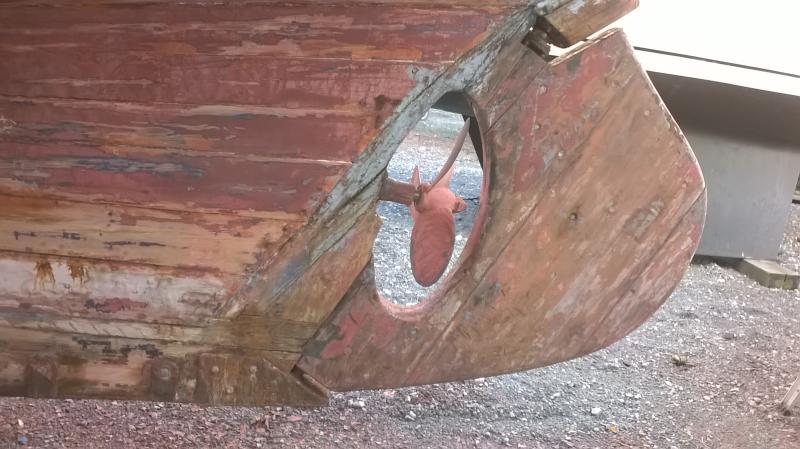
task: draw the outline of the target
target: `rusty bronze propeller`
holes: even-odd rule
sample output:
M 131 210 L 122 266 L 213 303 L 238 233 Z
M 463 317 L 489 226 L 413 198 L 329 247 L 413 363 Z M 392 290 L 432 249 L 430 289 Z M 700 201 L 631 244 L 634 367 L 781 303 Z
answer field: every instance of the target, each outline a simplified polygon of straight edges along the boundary
M 469 132 L 470 119 L 466 119 L 447 160 L 432 183 L 422 183 L 418 166 L 414 167 L 410 183 L 403 182 L 388 178 L 382 187 L 380 199 L 409 205 L 414 224 L 412 231 L 410 256 L 413 275 L 417 283 L 426 287 L 432 285 L 441 278 L 453 254 L 455 243 L 455 214 L 466 210 L 466 203 L 449 189 L 453 171 L 453 165 Z

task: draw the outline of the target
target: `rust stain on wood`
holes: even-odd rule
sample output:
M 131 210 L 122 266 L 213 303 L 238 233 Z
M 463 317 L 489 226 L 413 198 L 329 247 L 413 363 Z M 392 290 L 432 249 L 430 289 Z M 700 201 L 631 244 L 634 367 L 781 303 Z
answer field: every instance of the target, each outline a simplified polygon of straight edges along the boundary
M 90 278 L 88 268 L 82 263 L 75 261 L 69 261 L 68 266 L 70 276 L 73 280 L 77 282 L 80 287 L 84 287 L 86 283 Z
M 42 266 L 42 258 L 0 251 L 0 307 L 24 308 L 31 313 L 56 312 L 67 317 L 106 316 L 95 308 L 86 308 L 87 301 L 93 304 L 103 304 L 111 300 L 122 300 L 140 304 L 148 304 L 146 308 L 136 307 L 117 309 L 113 315 L 116 319 L 171 323 L 201 324 L 212 318 L 241 281 L 239 276 L 227 276 L 219 277 L 197 270 L 165 269 L 151 266 L 54 256 L 48 257 L 49 271 L 44 267 L 37 270 L 37 265 Z M 43 272 L 38 279 L 37 272 Z M 81 285 L 81 278 L 86 282 Z M 52 283 L 49 274 L 53 275 Z
M 200 7 L 172 2 L 97 4 L 98 15 L 70 2 L 53 0 L 60 13 L 46 16 L 26 0 L 0 7 L 11 12 L 0 23 L 0 227 L 0 313 L 0 393 L 51 396 L 112 397 L 224 404 L 324 404 L 328 389 L 370 388 L 449 380 L 530 368 L 578 356 L 616 340 L 648 317 L 674 287 L 699 238 L 705 202 L 702 178 L 688 147 L 645 78 L 621 34 L 610 33 L 549 63 L 520 43 L 533 23 L 532 11 L 544 11 L 551 38 L 572 43 L 628 10 L 636 1 L 432 0 L 426 4 L 382 1 L 215 4 Z M 487 149 L 484 209 L 465 262 L 434 299 L 410 311 L 387 304 L 376 291 L 369 257 L 379 224 L 375 209 L 389 155 L 413 123 L 440 94 L 463 88 L 474 103 Z
M 55 286 L 55 279 L 53 273 L 52 268 L 49 262 L 45 260 L 41 260 L 36 262 L 35 269 L 35 275 L 34 279 L 36 288 L 51 288 Z

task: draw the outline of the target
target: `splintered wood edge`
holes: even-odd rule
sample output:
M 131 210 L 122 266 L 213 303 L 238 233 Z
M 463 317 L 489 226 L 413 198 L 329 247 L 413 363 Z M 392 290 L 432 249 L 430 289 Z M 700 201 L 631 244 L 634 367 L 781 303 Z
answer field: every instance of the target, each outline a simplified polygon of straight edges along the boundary
M 537 23 L 537 27 L 543 30 L 554 45 L 564 48 L 574 45 L 629 13 L 639 6 L 639 0 L 573 0 L 541 18 Z

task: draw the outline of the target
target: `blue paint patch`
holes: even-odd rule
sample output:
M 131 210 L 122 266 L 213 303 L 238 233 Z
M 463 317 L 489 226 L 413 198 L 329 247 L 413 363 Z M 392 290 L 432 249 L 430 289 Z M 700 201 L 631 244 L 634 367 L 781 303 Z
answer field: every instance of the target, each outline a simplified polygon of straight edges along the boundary
M 177 173 L 182 173 L 194 177 L 202 177 L 204 174 L 203 170 L 184 164 L 169 162 L 155 162 L 114 157 L 110 158 L 86 158 L 68 159 L 75 167 L 99 171 L 118 173 L 124 173 L 145 172 L 157 175 L 168 175 L 172 176 Z
M 276 286 L 273 290 L 272 294 L 275 296 L 281 293 L 290 286 L 293 282 L 297 281 L 302 274 L 309 268 L 308 259 L 308 252 L 304 252 L 299 255 L 291 259 L 286 268 L 281 275 Z

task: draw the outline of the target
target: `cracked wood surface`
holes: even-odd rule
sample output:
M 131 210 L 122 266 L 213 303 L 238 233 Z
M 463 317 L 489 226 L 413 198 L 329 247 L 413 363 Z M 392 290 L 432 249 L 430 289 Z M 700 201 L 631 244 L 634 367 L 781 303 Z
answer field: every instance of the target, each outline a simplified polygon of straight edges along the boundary
M 574 45 L 637 8 L 640 0 L 581 0 L 568 3 L 554 10 L 543 19 L 542 27 L 547 33 L 553 44 L 564 48 Z
M 326 393 L 292 369 L 304 346 L 368 262 L 379 222 L 374 210 L 381 168 L 352 181 L 345 176 L 366 150 L 378 154 L 391 151 L 391 144 L 374 142 L 387 123 L 395 123 L 397 107 L 422 93 L 464 55 L 503 39 L 530 17 L 530 1 L 419 1 L 311 2 L 257 1 L 242 3 L 104 0 L 81 2 L 22 0 L 0 4 L 0 329 L 6 343 L 0 346 L 0 389 L 7 394 L 143 398 L 211 403 L 321 403 Z M 347 182 L 353 192 L 336 196 L 342 204 L 323 218 L 314 218 L 336 185 Z M 403 127 L 417 120 L 407 113 Z M 36 382 L 23 379 L 28 372 L 35 373 Z
M 497 86 L 512 86 L 519 95 L 501 114 L 493 113 L 486 100 L 498 97 L 498 92 L 472 91 L 478 118 L 483 121 L 490 174 L 488 216 L 474 226 L 481 239 L 442 288 L 420 305 L 404 309 L 387 303 L 376 291 L 369 266 L 327 323 L 308 346 L 298 365 L 323 384 L 335 390 L 390 387 L 468 378 L 535 368 L 583 355 L 612 343 L 639 325 L 665 300 L 684 272 L 700 238 L 705 208 L 705 187 L 696 160 L 679 130 L 661 102 L 622 34 L 616 31 L 560 58 L 548 66 L 526 65 L 511 74 Z
M 539 14 L 552 14 L 586 2 L 558 0 L 376 0 L 332 2 L 259 0 L 238 3 L 119 0 L 20 0 L 0 3 L 0 351 L 0 394 L 58 397 L 105 397 L 226 404 L 322 404 L 329 388 L 361 388 L 452 379 L 538 366 L 589 351 L 583 338 L 605 345 L 646 318 L 675 284 L 696 240 L 702 215 L 700 202 L 689 213 L 689 198 L 702 183 L 675 132 L 663 129 L 664 115 L 620 36 L 549 65 L 520 44 Z M 396 310 L 376 298 L 369 260 L 379 224 L 374 208 L 391 154 L 420 117 L 443 93 L 462 89 L 474 98 L 488 150 L 489 174 L 484 183 L 491 207 L 482 213 L 484 238 L 493 244 L 470 242 L 472 254 L 453 277 L 447 294 L 416 310 Z M 542 331 L 529 353 L 518 347 L 514 364 L 498 365 L 490 331 L 520 346 L 510 329 L 465 328 L 477 313 L 497 327 L 529 313 L 546 320 L 564 305 L 554 299 L 529 309 L 513 298 L 561 291 L 537 272 L 519 284 L 512 268 L 528 257 L 529 246 L 508 244 L 511 235 L 537 246 L 536 264 L 560 270 L 564 279 L 591 278 L 596 291 L 612 285 L 592 309 L 577 303 L 573 320 L 593 323 L 563 342 L 564 333 Z M 619 197 L 618 213 L 606 218 L 608 235 L 593 245 L 567 247 L 571 237 L 582 243 L 602 215 L 606 196 Z M 608 267 L 592 279 L 566 248 Z M 628 180 L 619 171 L 636 169 L 648 155 L 664 172 L 654 176 L 652 166 Z M 595 24 L 622 11 L 578 10 Z M 643 183 L 639 197 L 621 194 L 635 182 Z M 538 351 L 543 338 L 552 346 L 552 353 Z M 687 177 L 684 184 L 667 182 L 668 176 Z M 542 237 L 541 228 L 564 230 Z M 636 142 L 653 144 L 636 153 Z M 587 202 L 569 204 L 580 193 Z

